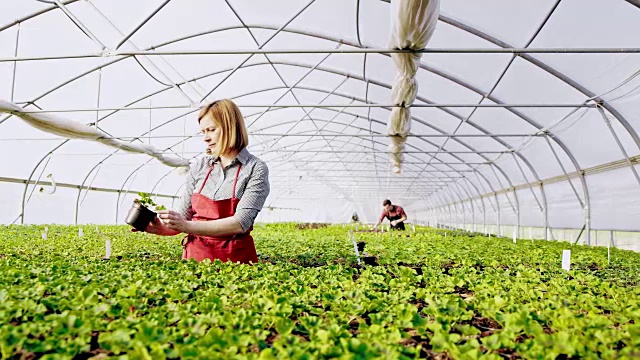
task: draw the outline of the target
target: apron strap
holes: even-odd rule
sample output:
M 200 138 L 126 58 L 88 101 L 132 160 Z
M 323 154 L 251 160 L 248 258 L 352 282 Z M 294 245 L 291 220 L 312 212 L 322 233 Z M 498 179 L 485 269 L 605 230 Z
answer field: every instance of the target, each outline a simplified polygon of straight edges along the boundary
M 238 169 L 235 176 L 232 193 L 231 199 L 236 198 L 236 188 L 237 182 L 241 168 L 242 168 L 242 164 L 239 164 Z
M 215 163 L 212 163 L 209 170 L 208 171 L 200 189 L 198 192 L 199 193 L 201 193 L 212 171 Z

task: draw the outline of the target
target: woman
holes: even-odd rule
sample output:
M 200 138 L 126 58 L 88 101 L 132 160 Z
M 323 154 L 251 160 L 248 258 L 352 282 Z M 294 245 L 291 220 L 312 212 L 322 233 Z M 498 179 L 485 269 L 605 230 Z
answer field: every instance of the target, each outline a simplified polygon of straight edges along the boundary
M 238 107 L 229 99 L 214 102 L 203 108 L 199 113 L 198 120 L 207 147 L 206 151 L 207 155 L 191 165 L 179 206 L 178 211 L 158 211 L 159 216 L 147 227 L 146 232 L 166 236 L 172 236 L 181 233 L 189 234 L 183 240 L 183 259 L 194 258 L 197 262 L 206 259 L 248 263 L 258 261 L 253 239 L 250 234 L 254 220 L 261 209 L 269 193 L 268 169 L 265 163 L 247 151 L 248 136 L 243 117 Z

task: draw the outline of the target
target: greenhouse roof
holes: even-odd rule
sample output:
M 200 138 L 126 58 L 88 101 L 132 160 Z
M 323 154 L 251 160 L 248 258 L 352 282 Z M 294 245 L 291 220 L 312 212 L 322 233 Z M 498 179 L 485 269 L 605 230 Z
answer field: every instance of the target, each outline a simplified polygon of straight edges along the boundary
M 7 0 L 0 11 L 0 110 L 5 103 L 5 114 L 0 114 L 0 223 L 104 223 L 121 222 L 128 205 L 122 203 L 140 191 L 152 192 L 170 204 L 185 182 L 179 171 L 154 157 L 115 149 L 99 142 L 67 138 L 35 128 L 25 118 L 47 116 L 76 122 L 106 133 L 109 142 L 151 145 L 167 157 L 189 160 L 204 153 L 196 119 L 200 106 L 214 99 L 231 98 L 241 107 L 250 135 L 249 151 L 269 164 L 271 191 L 261 220 L 342 222 L 355 210 L 368 222 L 376 221 L 383 198 L 405 206 L 415 221 L 428 221 L 558 228 L 636 231 L 640 188 L 638 161 L 640 153 L 640 8 L 638 0 L 431 1 L 424 19 L 437 18 L 433 25 L 404 22 L 396 7 L 409 2 L 369 0 L 204 1 Z M 416 71 L 408 83 L 417 84 L 399 102 L 397 86 L 401 56 L 416 58 Z M 400 47 L 395 30 L 419 31 L 426 46 Z M 410 132 L 396 132 L 391 119 L 403 111 L 410 123 Z M 393 145 L 401 137 L 404 145 Z

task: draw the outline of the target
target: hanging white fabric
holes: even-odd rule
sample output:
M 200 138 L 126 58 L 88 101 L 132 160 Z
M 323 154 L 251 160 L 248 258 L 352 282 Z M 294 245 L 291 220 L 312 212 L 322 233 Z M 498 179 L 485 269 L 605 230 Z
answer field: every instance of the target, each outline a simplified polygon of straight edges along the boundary
M 107 134 L 100 130 L 79 122 L 62 118 L 44 113 L 29 113 L 22 107 L 14 103 L 0 99 L 0 113 L 9 113 L 21 119 L 33 127 L 45 132 L 72 139 L 78 139 L 98 142 L 114 148 L 129 152 L 146 154 L 157 159 L 166 165 L 173 167 L 189 167 L 189 160 L 177 157 L 167 156 L 163 155 L 160 150 L 150 145 L 131 143 L 112 138 Z
M 403 159 L 402 153 L 406 139 L 411 129 L 411 112 L 409 107 L 415 100 L 418 90 L 418 86 L 415 75 L 419 67 L 421 53 L 398 53 L 391 55 L 398 72 L 394 80 L 392 88 L 392 103 L 401 107 L 394 108 L 391 113 L 387 128 L 387 133 L 391 139 L 391 143 L 388 148 L 392 161 L 394 173 L 400 173 Z M 439 14 L 440 0 L 391 0 L 391 27 L 389 47 L 395 49 L 404 49 L 419 50 L 424 49 L 435 30 Z

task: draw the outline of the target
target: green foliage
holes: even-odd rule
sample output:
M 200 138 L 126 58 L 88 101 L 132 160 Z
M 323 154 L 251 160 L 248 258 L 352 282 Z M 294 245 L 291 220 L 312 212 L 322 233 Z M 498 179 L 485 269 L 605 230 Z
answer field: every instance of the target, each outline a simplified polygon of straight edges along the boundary
M 138 193 L 138 198 L 137 198 L 133 201 L 139 203 L 143 205 L 148 208 L 154 207 L 156 211 L 162 210 L 166 210 L 166 207 L 163 205 L 159 205 L 154 202 L 149 193 L 141 192 Z
M 253 233 L 261 261 L 254 266 L 181 260 L 180 237 L 163 238 L 143 233 L 130 233 L 127 226 L 99 226 L 100 233 L 86 226 L 83 237 L 78 237 L 78 227 L 49 225 L 48 238 L 41 239 L 42 226 L 0 226 L 0 358 L 101 358 L 109 356 L 134 359 L 221 358 L 262 359 L 296 358 L 405 359 L 420 357 L 471 359 L 529 358 L 638 358 L 640 350 L 640 254 L 612 249 L 611 264 L 607 264 L 607 249 L 541 241 L 513 241 L 418 227 L 417 232 L 355 233 L 357 241 L 366 241 L 365 251 L 378 257 L 380 266 L 358 266 L 347 232 L 351 227 L 335 226 L 299 229 L 294 223 L 257 226 Z M 560 270 L 562 249 L 572 249 L 572 271 Z M 112 260 L 103 260 L 105 236 L 111 239 Z

